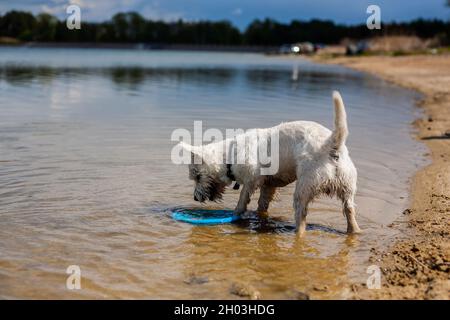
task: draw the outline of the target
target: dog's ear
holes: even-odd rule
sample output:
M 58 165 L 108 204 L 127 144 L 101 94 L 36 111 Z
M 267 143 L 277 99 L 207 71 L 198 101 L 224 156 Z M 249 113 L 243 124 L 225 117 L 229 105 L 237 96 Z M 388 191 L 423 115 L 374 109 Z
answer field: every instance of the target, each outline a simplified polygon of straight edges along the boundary
M 178 145 L 186 151 L 191 153 L 191 164 L 202 164 L 203 162 L 202 151 L 201 147 L 195 146 L 193 146 L 182 141 Z

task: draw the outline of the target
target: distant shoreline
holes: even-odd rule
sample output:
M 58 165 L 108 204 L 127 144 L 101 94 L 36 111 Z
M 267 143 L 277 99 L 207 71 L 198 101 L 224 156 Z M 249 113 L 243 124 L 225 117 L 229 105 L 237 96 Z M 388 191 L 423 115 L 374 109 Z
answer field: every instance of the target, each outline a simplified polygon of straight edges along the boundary
M 249 46 L 241 45 L 237 46 L 221 45 L 201 45 L 179 44 L 161 44 L 139 43 L 99 43 L 77 42 L 19 42 L 17 43 L 0 43 L 0 47 L 14 47 L 37 48 L 62 48 L 111 49 L 123 49 L 146 50 L 162 50 L 185 51 L 203 51 L 226 52 L 258 53 L 273 53 L 278 52 L 278 46 Z

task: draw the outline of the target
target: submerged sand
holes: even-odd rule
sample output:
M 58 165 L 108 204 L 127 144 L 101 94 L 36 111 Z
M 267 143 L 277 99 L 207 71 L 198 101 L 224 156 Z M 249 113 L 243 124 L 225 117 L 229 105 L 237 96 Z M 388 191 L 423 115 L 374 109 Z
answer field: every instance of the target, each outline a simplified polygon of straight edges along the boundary
M 314 60 L 321 62 L 340 64 L 376 75 L 399 85 L 416 90 L 424 94 L 423 100 L 418 103 L 423 109 L 425 116 L 414 123 L 417 128 L 417 138 L 425 143 L 429 149 L 432 163 L 416 173 L 412 185 L 412 200 L 409 208 L 403 212 L 407 217 L 407 222 L 398 220 L 392 226 L 402 230 L 407 237 L 395 243 L 387 250 L 373 248 L 373 260 L 380 264 L 383 273 L 382 288 L 378 290 L 368 290 L 364 284 L 353 285 L 354 298 L 373 299 L 450 299 L 450 281 L 449 277 L 450 267 L 449 215 L 450 211 L 450 55 L 417 55 L 397 57 L 383 56 L 361 57 L 318 58 Z

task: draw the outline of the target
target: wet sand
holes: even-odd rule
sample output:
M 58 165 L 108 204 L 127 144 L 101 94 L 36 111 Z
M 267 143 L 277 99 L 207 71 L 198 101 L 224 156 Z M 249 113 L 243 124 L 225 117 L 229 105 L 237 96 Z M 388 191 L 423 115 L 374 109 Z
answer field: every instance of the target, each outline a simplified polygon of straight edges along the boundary
M 427 55 L 419 56 L 389 57 L 364 57 L 314 58 L 317 62 L 339 64 L 370 73 L 402 86 L 419 91 L 425 97 L 417 104 L 424 109 L 424 117 L 415 121 L 414 125 L 417 129 L 417 139 L 425 143 L 428 148 L 432 163 L 417 172 L 412 183 L 412 197 L 410 208 L 404 211 L 407 221 L 397 220 L 391 226 L 401 231 L 407 236 L 392 245 L 388 250 L 372 249 L 372 260 L 381 266 L 383 271 L 382 288 L 378 290 L 368 290 L 364 284 L 353 285 L 354 298 L 371 299 L 449 299 L 450 282 L 449 278 L 450 264 L 449 220 L 450 204 L 450 55 L 433 56 Z

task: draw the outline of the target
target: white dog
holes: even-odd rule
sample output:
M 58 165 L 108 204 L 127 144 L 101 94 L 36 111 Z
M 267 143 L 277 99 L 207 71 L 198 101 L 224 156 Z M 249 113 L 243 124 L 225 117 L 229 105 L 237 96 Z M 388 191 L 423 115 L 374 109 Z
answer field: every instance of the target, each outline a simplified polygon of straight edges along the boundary
M 331 131 L 318 123 L 307 121 L 299 121 L 284 123 L 268 129 L 255 129 L 234 139 L 244 138 L 247 143 L 255 144 L 254 133 L 268 137 L 276 131 L 279 141 L 279 160 L 278 171 L 272 175 L 261 175 L 261 164 L 250 161 L 243 164 L 229 164 L 223 155 L 224 141 L 228 147 L 232 142 L 228 139 L 202 146 L 192 146 L 181 142 L 181 147 L 191 153 L 191 159 L 197 158 L 201 161 L 189 164 L 189 178 L 195 181 L 194 200 L 202 202 L 209 200 L 213 201 L 221 199 L 226 186 L 235 181 L 242 186 L 238 203 L 234 213 L 239 214 L 245 212 L 250 201 L 251 195 L 260 187 L 260 195 L 258 203 L 258 212 L 267 212 L 270 203 L 273 199 L 278 187 L 283 187 L 295 181 L 296 185 L 293 202 L 295 211 L 296 229 L 299 235 L 304 234 L 306 227 L 306 218 L 308 211 L 308 204 L 319 195 L 337 196 L 342 202 L 344 214 L 347 220 L 347 233 L 359 233 L 360 229 L 355 218 L 355 206 L 354 199 L 356 191 L 357 171 L 350 157 L 345 144 L 348 133 L 345 108 L 340 95 L 336 90 L 333 94 L 335 110 L 335 129 Z M 249 160 L 249 156 L 245 154 L 245 159 Z

